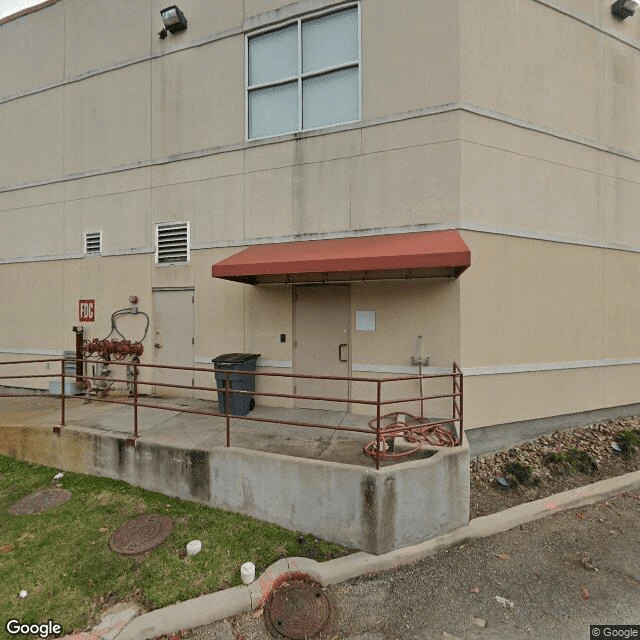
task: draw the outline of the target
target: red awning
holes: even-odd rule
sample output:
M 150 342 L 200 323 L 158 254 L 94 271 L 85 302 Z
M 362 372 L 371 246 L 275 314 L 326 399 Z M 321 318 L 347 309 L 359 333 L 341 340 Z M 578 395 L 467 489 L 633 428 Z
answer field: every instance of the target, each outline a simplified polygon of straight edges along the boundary
M 470 264 L 470 251 L 457 231 L 436 231 L 337 239 L 293 242 L 276 244 L 254 245 L 215 264 L 212 268 L 213 277 L 253 284 L 262 283 L 299 283 L 319 281 L 328 282 L 399 278 L 446 276 L 459 276 Z

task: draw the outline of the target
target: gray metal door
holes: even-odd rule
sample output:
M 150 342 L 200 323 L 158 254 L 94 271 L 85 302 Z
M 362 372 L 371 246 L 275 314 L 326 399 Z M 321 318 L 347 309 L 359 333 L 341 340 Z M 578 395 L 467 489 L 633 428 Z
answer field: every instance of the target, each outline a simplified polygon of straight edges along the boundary
M 194 290 L 156 290 L 154 294 L 154 307 L 155 329 L 154 341 L 155 363 L 161 365 L 194 367 Z M 156 369 L 155 381 L 159 383 L 183 385 L 187 387 L 193 387 L 194 372 L 190 371 L 170 369 Z M 172 389 L 159 386 L 155 386 L 156 395 L 169 396 L 193 397 L 194 393 L 192 389 Z
M 295 322 L 294 355 L 294 370 L 296 374 L 307 374 L 342 377 L 347 377 L 350 373 L 349 317 L 350 299 L 349 286 L 300 286 L 294 288 L 294 318 Z M 349 382 L 344 380 L 318 380 L 299 378 L 295 381 L 296 393 L 302 395 L 349 399 Z M 296 403 L 296 407 L 332 410 L 348 410 L 348 402 L 329 402 L 299 399 Z

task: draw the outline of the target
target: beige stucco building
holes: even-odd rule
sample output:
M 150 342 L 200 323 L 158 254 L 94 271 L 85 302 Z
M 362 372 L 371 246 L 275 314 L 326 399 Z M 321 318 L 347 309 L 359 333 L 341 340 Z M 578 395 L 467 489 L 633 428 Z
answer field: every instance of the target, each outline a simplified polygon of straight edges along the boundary
M 374 377 L 418 373 L 410 358 L 429 355 L 429 371 L 448 371 L 455 360 L 465 372 L 465 425 L 469 429 L 608 410 L 622 414 L 640 402 L 640 298 L 633 287 L 640 274 L 640 15 L 620 21 L 605 0 L 297 0 L 180 0 L 188 29 L 160 38 L 162 0 L 48 0 L 37 10 L 0 24 L 0 90 L 0 297 L 0 353 L 5 360 L 73 351 L 79 299 L 95 299 L 95 321 L 84 325 L 88 339 L 108 334 L 111 314 L 135 294 L 151 319 L 142 362 L 206 365 L 221 352 L 260 352 L 259 370 Z M 293 250 L 313 253 L 314 242 L 448 232 L 469 248 L 471 264 L 432 265 L 427 269 L 320 270 L 294 277 L 285 269 L 268 283 L 248 284 L 212 277 L 212 267 L 242 251 L 267 244 L 301 243 Z M 121 328 L 133 340 L 143 328 L 137 318 L 126 317 Z M 293 382 L 284 377 L 269 387 L 290 393 Z M 205 374 L 194 376 L 195 385 L 212 383 Z

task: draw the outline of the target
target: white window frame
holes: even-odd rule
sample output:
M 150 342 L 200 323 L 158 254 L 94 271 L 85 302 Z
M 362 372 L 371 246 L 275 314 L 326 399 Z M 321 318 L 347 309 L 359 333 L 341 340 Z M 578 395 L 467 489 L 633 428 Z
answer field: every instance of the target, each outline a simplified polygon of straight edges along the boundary
M 245 141 L 263 140 L 300 132 L 317 131 L 333 127 L 357 123 L 362 120 L 362 62 L 361 39 L 361 5 L 359 1 L 352 2 L 273 25 L 245 34 Z M 357 19 L 358 27 L 358 60 L 351 61 L 311 72 L 302 73 L 302 23 L 327 15 L 338 13 L 351 8 L 357 8 L 358 15 Z M 325 75 L 332 72 L 357 67 L 358 71 L 358 119 L 335 123 L 312 128 L 303 128 L 303 108 L 302 87 L 304 79 Z M 249 39 L 261 34 L 282 29 L 297 23 L 298 69 L 297 74 L 280 80 L 249 86 Z M 249 95 L 252 91 L 291 83 L 297 79 L 298 91 L 298 127 L 290 131 L 266 136 L 249 137 Z
M 163 267 L 184 266 L 190 264 L 191 252 L 191 237 L 190 220 L 176 220 L 172 221 L 163 221 L 155 223 L 155 267 Z M 187 257 L 186 261 L 172 262 L 159 262 L 159 227 L 163 225 L 172 225 L 175 224 L 186 224 L 187 245 L 186 250 Z
M 84 243 L 83 252 L 84 256 L 90 256 L 88 257 L 102 255 L 102 246 L 103 248 L 102 239 L 102 230 L 96 230 L 94 231 L 86 231 L 84 235 Z M 87 252 L 87 237 L 90 235 L 94 235 L 98 233 L 100 247 L 98 252 Z

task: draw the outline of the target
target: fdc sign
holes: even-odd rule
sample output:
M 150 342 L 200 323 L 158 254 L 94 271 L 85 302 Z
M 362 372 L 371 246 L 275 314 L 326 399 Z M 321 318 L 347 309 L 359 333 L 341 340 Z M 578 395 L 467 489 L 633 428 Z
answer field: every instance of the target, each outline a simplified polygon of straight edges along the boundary
M 92 300 L 87 299 L 85 300 L 79 300 L 79 322 L 95 322 L 95 300 L 91 299 Z

